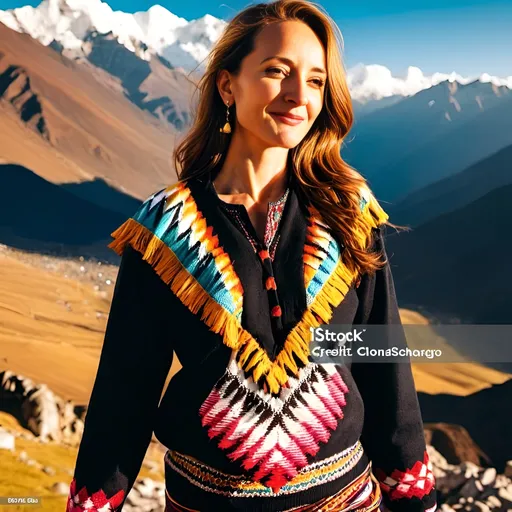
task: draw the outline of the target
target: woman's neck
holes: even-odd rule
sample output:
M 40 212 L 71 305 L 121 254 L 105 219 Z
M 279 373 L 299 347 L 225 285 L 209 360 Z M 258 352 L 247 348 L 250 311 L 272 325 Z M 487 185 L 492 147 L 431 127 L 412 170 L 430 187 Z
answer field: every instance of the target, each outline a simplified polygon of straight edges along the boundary
M 223 195 L 222 199 L 231 202 L 264 205 L 277 200 L 283 195 L 286 190 L 288 182 L 288 169 L 287 163 L 289 149 L 280 147 L 262 148 L 255 149 L 256 142 L 240 141 L 240 135 L 232 140 L 222 167 L 215 177 L 214 186 L 219 196 Z
M 288 174 L 287 169 L 275 173 L 269 177 L 261 177 L 254 173 L 245 174 L 242 172 L 224 172 L 221 170 L 213 182 L 216 192 L 224 201 L 238 203 L 260 204 L 264 205 L 276 201 L 284 195 L 288 185 Z

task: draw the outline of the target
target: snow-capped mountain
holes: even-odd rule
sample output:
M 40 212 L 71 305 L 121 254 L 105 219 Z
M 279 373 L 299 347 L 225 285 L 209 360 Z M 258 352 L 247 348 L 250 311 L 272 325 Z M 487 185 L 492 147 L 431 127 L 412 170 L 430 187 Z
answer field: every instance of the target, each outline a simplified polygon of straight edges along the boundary
M 149 59 L 151 53 L 158 53 L 175 66 L 190 70 L 194 68 L 206 58 L 213 44 L 217 40 L 227 22 L 208 15 L 196 20 L 188 21 L 173 14 L 158 4 L 153 6 L 147 11 L 132 14 L 119 11 L 113 11 L 108 4 L 99 0 L 44 0 L 36 7 L 27 6 L 20 8 L 0 12 L 0 21 L 13 30 L 27 33 L 47 46 L 55 40 L 68 50 L 79 50 L 89 31 L 104 33 L 111 32 L 128 50 L 135 51 L 143 42 L 150 50 L 145 58 Z
M 15 31 L 27 33 L 45 45 L 59 44 L 67 50 L 80 51 L 89 31 L 104 33 L 111 32 L 121 44 L 144 60 L 150 60 L 153 53 L 163 57 L 175 67 L 180 67 L 188 71 L 195 69 L 201 71 L 204 67 L 206 57 L 227 23 L 208 14 L 201 18 L 189 21 L 175 15 L 160 5 L 154 5 L 148 11 L 131 14 L 120 11 L 113 11 L 108 4 L 99 0 L 44 0 L 35 8 L 29 6 L 0 12 L 0 21 Z M 361 63 L 347 70 L 348 80 L 353 99 L 362 103 L 394 96 L 410 96 L 446 80 L 458 82 L 464 84 L 477 80 L 512 89 L 512 76 L 501 78 L 483 74 L 479 77 L 463 77 L 455 73 L 448 74 L 436 73 L 428 77 L 417 67 L 409 66 L 404 76 L 393 76 L 391 71 L 384 66 L 375 64 L 367 65 Z

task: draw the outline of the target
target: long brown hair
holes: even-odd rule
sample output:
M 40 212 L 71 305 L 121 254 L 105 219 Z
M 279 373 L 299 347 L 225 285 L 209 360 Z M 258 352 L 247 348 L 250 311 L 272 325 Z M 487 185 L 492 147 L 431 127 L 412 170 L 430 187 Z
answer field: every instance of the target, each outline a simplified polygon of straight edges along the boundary
M 270 3 L 262 3 L 249 6 L 234 17 L 229 23 L 207 58 L 207 67 L 197 86 L 200 95 L 193 124 L 190 130 L 174 151 L 174 162 L 179 181 L 199 176 L 221 168 L 230 142 L 230 136 L 218 131 L 225 122 L 226 108 L 215 84 L 220 69 L 226 69 L 235 76 L 239 72 L 242 60 L 253 51 L 255 38 L 265 25 L 287 21 L 301 21 L 307 24 L 322 42 L 326 56 L 328 76 L 325 88 L 324 106 L 308 133 L 300 143 L 289 151 L 288 158 L 289 169 L 294 173 L 299 192 L 318 212 L 323 221 L 332 229 L 333 236 L 345 246 L 342 256 L 349 269 L 360 273 L 373 272 L 386 264 L 379 252 L 368 250 L 373 240 L 374 229 L 360 213 L 361 187 L 367 185 L 366 180 L 353 168 L 344 161 L 340 154 L 341 146 L 353 123 L 353 113 L 352 102 L 341 57 L 343 44 L 342 34 L 337 26 L 319 4 L 303 0 L 280 0 Z M 236 119 L 236 103 L 233 107 L 232 119 Z M 387 225 L 399 228 L 386 220 Z

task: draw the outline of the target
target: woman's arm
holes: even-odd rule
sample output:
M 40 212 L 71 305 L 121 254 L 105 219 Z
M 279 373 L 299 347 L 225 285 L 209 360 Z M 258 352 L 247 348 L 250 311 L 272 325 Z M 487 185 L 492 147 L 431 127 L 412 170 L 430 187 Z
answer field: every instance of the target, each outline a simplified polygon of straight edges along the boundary
M 152 436 L 154 421 L 164 384 L 173 360 L 172 327 L 169 323 L 169 311 L 166 306 L 170 290 L 138 252 L 128 245 L 124 250 L 115 287 L 99 364 L 87 412 L 84 431 L 80 446 L 66 511 L 73 512 L 107 510 L 120 510 L 137 477 Z M 103 508 L 109 502 L 111 507 Z
M 364 401 L 365 411 L 364 426 L 361 441 L 373 465 L 373 472 L 381 484 L 384 505 L 394 512 L 418 512 L 435 510 L 436 504 L 435 482 L 426 450 L 422 418 L 409 359 L 408 362 L 392 362 L 352 363 L 352 373 Z M 385 267 L 374 274 L 363 276 L 357 292 L 360 301 L 355 324 L 401 324 L 391 269 L 388 261 Z M 375 237 L 374 250 L 383 251 L 386 258 L 384 239 L 384 226 L 374 229 Z M 402 334 L 396 339 L 387 339 L 386 343 L 391 346 L 406 347 L 406 339 L 403 329 L 399 329 Z

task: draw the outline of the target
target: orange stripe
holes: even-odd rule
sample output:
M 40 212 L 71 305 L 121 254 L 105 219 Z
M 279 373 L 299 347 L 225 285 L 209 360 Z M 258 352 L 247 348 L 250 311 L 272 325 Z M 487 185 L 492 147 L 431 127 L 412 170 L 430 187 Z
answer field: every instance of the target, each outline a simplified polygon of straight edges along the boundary
M 198 510 L 189 508 L 179 504 L 171 497 L 169 493 L 166 488 L 166 497 L 168 501 L 166 504 L 165 512 L 172 512 L 177 511 L 182 512 L 201 512 Z
M 277 288 L 275 280 L 273 277 L 268 277 L 266 281 L 266 289 L 269 290 L 276 290 Z
M 260 252 L 259 250 L 259 255 L 262 261 L 268 258 L 270 258 L 269 252 L 266 250 L 261 250 Z

